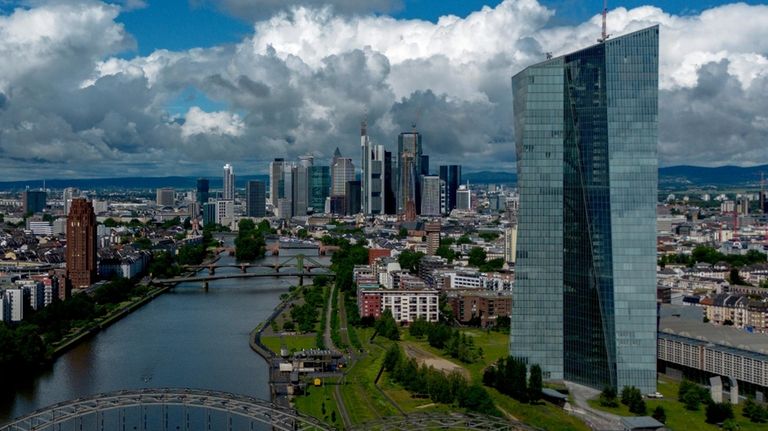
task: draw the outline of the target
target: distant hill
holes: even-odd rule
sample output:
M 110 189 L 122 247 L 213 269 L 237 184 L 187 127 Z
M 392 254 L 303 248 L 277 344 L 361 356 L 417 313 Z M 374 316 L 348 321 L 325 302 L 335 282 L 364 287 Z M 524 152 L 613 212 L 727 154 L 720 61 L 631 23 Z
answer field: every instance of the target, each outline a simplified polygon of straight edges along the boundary
M 515 173 L 494 171 L 481 171 L 479 172 L 474 172 L 462 173 L 462 183 L 470 182 L 470 184 L 513 184 L 517 182 L 517 176 Z
M 663 190 L 670 190 L 695 187 L 701 188 L 712 187 L 759 187 L 760 173 L 764 172 L 768 179 L 768 165 L 760 165 L 762 166 L 746 167 L 727 166 L 717 167 L 677 166 L 661 168 L 659 172 L 659 188 Z
M 197 177 L 187 177 L 173 176 L 171 177 L 136 177 L 114 178 L 74 179 L 55 179 L 45 180 L 45 187 L 52 189 L 62 189 L 68 187 L 74 187 L 82 190 L 107 189 L 153 189 L 165 187 L 180 189 L 195 189 Z M 0 182 L 0 190 L 22 190 L 26 188 L 39 188 L 43 186 L 43 180 L 31 180 L 27 181 Z M 255 180 L 268 181 L 268 175 L 256 175 L 252 176 L 236 176 L 236 187 L 245 187 L 246 181 Z M 222 188 L 222 177 L 203 177 L 208 179 L 211 189 Z
M 747 168 L 732 166 L 712 167 L 680 166 L 667 167 L 659 169 L 659 189 L 664 190 L 676 190 L 689 188 L 726 187 L 747 187 L 754 188 L 759 186 L 760 173 L 764 172 L 768 180 L 768 165 Z M 141 177 L 78 179 L 53 179 L 45 181 L 45 187 L 53 189 L 62 189 L 66 187 L 74 187 L 85 190 L 100 189 L 138 189 L 151 190 L 162 187 L 170 187 L 178 189 L 195 189 L 197 177 L 171 176 L 173 177 Z M 516 173 L 505 171 L 480 171 L 463 173 L 461 182 L 473 184 L 514 184 L 518 181 Z M 26 181 L 0 182 L 0 190 L 22 190 L 26 188 L 38 188 L 43 186 L 43 180 L 30 180 Z M 237 187 L 244 187 L 247 180 L 269 181 L 267 175 L 236 176 Z M 212 189 L 222 188 L 222 180 L 220 176 L 208 177 Z

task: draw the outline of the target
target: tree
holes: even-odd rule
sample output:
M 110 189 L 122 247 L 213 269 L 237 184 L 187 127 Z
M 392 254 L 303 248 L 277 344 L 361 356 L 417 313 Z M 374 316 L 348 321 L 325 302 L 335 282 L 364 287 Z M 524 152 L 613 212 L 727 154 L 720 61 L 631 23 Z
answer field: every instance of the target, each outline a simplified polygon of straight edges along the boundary
M 654 410 L 652 416 L 653 418 L 662 423 L 666 423 L 666 414 L 664 408 L 660 405 L 658 405 Z
M 712 402 L 707 405 L 706 410 L 706 422 L 712 424 L 721 423 L 729 419 L 733 419 L 734 415 L 732 406 L 728 403 L 716 403 Z
M 454 261 L 457 256 L 455 251 L 452 250 L 449 246 L 445 244 L 441 244 L 435 252 L 435 256 L 436 255 L 445 259 L 450 263 Z
M 616 389 L 611 386 L 606 386 L 599 396 L 599 401 L 602 406 L 609 407 L 618 407 L 619 403 L 618 404 Z
M 238 231 L 241 232 L 250 232 L 255 230 L 256 226 L 253 220 L 245 218 L 238 221 Z
M 393 343 L 387 351 L 384 358 L 383 365 L 384 369 L 389 372 L 393 371 L 402 358 L 402 353 L 397 343 Z
M 457 239 L 456 244 L 458 245 L 471 244 L 472 242 L 468 235 L 463 235 Z
M 113 228 L 118 226 L 118 222 L 112 218 L 106 218 L 103 223 L 105 227 L 109 228 Z
M 541 398 L 542 394 L 542 372 L 541 367 L 537 364 L 533 364 L 530 369 L 530 374 L 528 382 L 528 389 L 529 401 L 533 403 L 537 401 Z
M 421 252 L 416 252 L 409 250 L 403 250 L 398 257 L 398 262 L 403 270 L 407 270 L 411 272 L 415 272 L 417 270 L 418 264 L 421 259 L 425 254 Z
M 768 409 L 761 405 L 757 403 L 751 398 L 747 398 L 743 408 L 743 416 L 749 419 L 754 423 L 763 423 L 768 422 Z
M 390 339 L 396 341 L 400 339 L 399 329 L 394 319 L 390 310 L 386 309 L 383 313 L 381 317 L 376 323 L 375 328 L 377 333 L 380 335 Z
M 730 269 L 729 276 L 729 280 L 731 284 L 738 285 L 745 285 L 749 284 L 740 276 L 739 269 L 734 267 Z
M 479 267 L 483 265 L 486 261 L 487 255 L 486 251 L 482 248 L 478 247 L 473 247 L 468 254 L 468 258 L 469 258 L 468 262 L 470 266 Z
M 408 233 L 408 232 L 407 228 L 403 227 L 399 228 L 398 237 L 402 239 L 407 237 Z
M 700 405 L 701 401 L 698 395 L 694 392 L 686 392 L 681 400 L 685 406 L 689 410 L 694 411 L 698 410 Z
M 485 414 L 494 415 L 499 415 L 489 395 L 482 386 L 476 384 L 470 386 L 459 395 L 459 406 L 462 407 Z

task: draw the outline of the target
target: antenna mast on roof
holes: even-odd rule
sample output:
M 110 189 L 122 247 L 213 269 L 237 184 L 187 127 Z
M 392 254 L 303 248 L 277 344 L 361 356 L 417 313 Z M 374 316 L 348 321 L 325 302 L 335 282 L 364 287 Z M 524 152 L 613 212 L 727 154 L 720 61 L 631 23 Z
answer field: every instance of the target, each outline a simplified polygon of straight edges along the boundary
M 601 38 L 597 39 L 599 43 L 603 43 L 611 36 L 607 34 L 607 0 L 604 0 L 604 7 L 602 13 L 602 31 Z

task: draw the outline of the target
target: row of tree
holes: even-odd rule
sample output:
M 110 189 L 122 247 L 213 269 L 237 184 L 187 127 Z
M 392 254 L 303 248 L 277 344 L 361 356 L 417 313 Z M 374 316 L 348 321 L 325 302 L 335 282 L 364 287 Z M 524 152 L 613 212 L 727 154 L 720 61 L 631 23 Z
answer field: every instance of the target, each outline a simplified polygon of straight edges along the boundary
M 488 367 L 483 374 L 483 384 L 495 388 L 500 392 L 509 396 L 521 402 L 529 402 L 534 403 L 541 399 L 542 395 L 542 372 L 539 365 L 535 364 L 530 367 L 530 375 L 528 378 L 528 369 L 525 363 L 511 356 L 507 358 L 500 358 L 495 364 Z
M 407 390 L 416 394 L 428 397 L 433 401 L 445 404 L 457 403 L 459 407 L 484 414 L 495 415 L 500 415 L 486 390 L 478 384 L 470 385 L 464 376 L 457 372 L 453 372 L 448 375 L 431 367 L 424 365 L 419 366 L 415 359 L 405 357 L 397 344 L 393 344 L 386 353 L 383 366 L 393 380 L 401 385 Z
M 41 370 L 43 366 L 49 362 L 54 349 L 54 345 L 68 335 L 73 328 L 81 328 L 87 326 L 97 319 L 103 316 L 120 303 L 135 296 L 140 296 L 146 293 L 146 289 L 127 279 L 119 278 L 107 283 L 95 290 L 92 295 L 78 294 L 65 301 L 56 301 L 41 310 L 31 311 L 24 321 L 17 325 L 10 326 L 0 322 L 0 369 L 15 370 L 11 373 L 5 373 L 8 379 L 13 382 L 17 377 L 31 375 Z
M 410 335 L 417 338 L 422 338 L 426 337 L 430 346 L 443 350 L 452 357 L 469 364 L 479 361 L 483 356 L 483 351 L 481 347 L 476 346 L 472 337 L 467 335 L 456 329 L 450 327 L 442 322 L 438 323 L 427 322 L 426 320 L 420 319 L 411 323 L 409 330 Z
M 306 287 L 302 290 L 303 300 L 303 304 L 291 307 L 290 315 L 299 331 L 304 332 L 309 332 L 313 331 L 320 315 L 323 314 L 317 310 L 322 309 L 324 302 L 324 285 L 316 282 L 313 285 Z
M 658 264 L 663 267 L 668 264 L 675 264 L 684 265 L 691 267 L 698 263 L 703 263 L 715 264 L 719 262 L 724 262 L 731 266 L 736 268 L 759 263 L 766 262 L 767 255 L 756 250 L 750 250 L 745 254 L 724 254 L 711 247 L 705 246 L 699 246 L 694 248 L 690 255 L 682 254 L 662 255 L 659 259 Z

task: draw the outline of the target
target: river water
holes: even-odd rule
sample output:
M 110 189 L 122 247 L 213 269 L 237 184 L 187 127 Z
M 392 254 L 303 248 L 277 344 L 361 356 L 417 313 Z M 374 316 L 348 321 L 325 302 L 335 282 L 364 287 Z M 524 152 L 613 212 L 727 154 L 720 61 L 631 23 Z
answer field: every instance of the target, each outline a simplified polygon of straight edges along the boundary
M 269 399 L 268 375 L 266 362 L 249 347 L 249 334 L 257 325 L 268 317 L 279 302 L 279 296 L 298 280 L 290 278 L 249 278 L 211 281 L 207 293 L 200 283 L 182 283 L 58 358 L 49 371 L 31 381 L 27 386 L 0 400 L 0 425 L 10 419 L 58 402 L 115 390 L 160 387 L 183 387 L 217 390 Z M 219 263 L 233 263 L 234 257 L 222 256 Z M 240 271 L 232 269 L 217 269 L 217 274 Z

